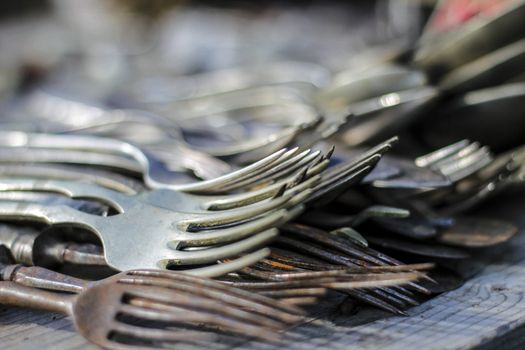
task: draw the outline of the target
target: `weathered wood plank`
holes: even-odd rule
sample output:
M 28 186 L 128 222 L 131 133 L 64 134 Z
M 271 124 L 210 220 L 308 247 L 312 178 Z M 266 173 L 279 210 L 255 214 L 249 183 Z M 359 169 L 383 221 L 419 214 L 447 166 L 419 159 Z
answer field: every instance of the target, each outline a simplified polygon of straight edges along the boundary
M 341 349 L 350 348 L 392 350 L 439 349 L 460 350 L 469 349 L 484 350 L 496 348 L 500 350 L 525 348 L 525 230 L 522 230 L 504 250 L 490 250 L 474 261 L 477 266 L 484 266 L 482 270 L 461 288 L 437 297 L 409 311 L 411 317 L 390 317 L 357 326 L 352 326 L 368 317 L 374 317 L 366 314 L 348 317 L 334 317 L 316 320 L 290 331 L 282 345 L 263 344 L 258 342 L 215 344 L 212 349 L 280 349 L 284 347 L 292 349 L 316 349 L 320 348 Z M 60 316 L 5 307 L 0 307 L 0 342 L 2 349 L 24 350 L 35 349 L 96 349 L 77 335 L 68 319 Z M 525 195 L 521 198 L 511 198 L 491 207 L 485 208 L 492 216 L 513 219 L 523 228 L 525 224 Z

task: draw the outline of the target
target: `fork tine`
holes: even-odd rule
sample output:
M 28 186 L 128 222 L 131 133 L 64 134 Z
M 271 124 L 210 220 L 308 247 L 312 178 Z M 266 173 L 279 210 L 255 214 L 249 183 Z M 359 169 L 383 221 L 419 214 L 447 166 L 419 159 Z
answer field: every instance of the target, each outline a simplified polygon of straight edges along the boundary
M 292 196 L 288 194 L 282 197 L 273 199 L 263 203 L 240 208 L 223 211 L 211 214 L 206 213 L 200 214 L 194 218 L 181 220 L 176 224 L 180 229 L 189 232 L 196 232 L 202 230 L 220 227 L 230 224 L 242 223 L 249 219 L 256 218 L 262 214 L 266 214 L 275 211 L 285 209 Z
M 302 185 L 308 187 L 320 181 L 320 177 L 317 173 L 323 170 L 321 166 L 310 172 L 307 170 L 306 181 L 297 182 L 298 178 L 304 170 L 300 170 L 296 175 L 278 181 L 272 184 L 253 191 L 239 194 L 231 195 L 226 198 L 210 201 L 203 206 L 210 211 L 230 209 L 255 203 L 274 196 L 284 185 L 288 189 L 294 188 L 304 183 L 308 183 L 308 185 Z
M 267 248 L 263 248 L 254 252 L 246 254 L 238 258 L 231 260 L 222 262 L 219 264 L 215 264 L 208 266 L 195 268 L 184 270 L 184 273 L 202 277 L 217 277 L 225 275 L 229 273 L 237 271 L 243 268 L 254 264 L 261 260 L 270 255 L 270 250 Z
M 185 185 L 184 184 L 183 192 L 202 193 L 221 193 L 221 190 L 216 190 L 234 183 L 240 179 L 244 179 L 258 175 L 269 171 L 291 157 L 297 152 L 298 148 L 297 147 L 290 150 L 284 148 L 264 158 L 259 161 L 240 169 L 214 179 L 202 181 Z M 236 190 L 242 188 L 233 186 L 230 190 Z
M 381 156 L 376 154 L 356 164 L 342 168 L 335 172 L 332 172 L 330 176 L 325 176 L 323 174 L 321 183 L 314 188 L 314 195 L 309 200 L 310 202 L 315 201 L 337 189 L 337 194 L 344 192 L 357 181 L 361 179 L 369 173 L 381 158 Z
M 276 298 L 302 297 L 312 296 L 317 297 L 326 294 L 327 290 L 326 288 L 295 288 L 291 289 L 262 291 L 259 292 L 260 294 Z
M 280 236 L 277 241 L 283 243 L 286 245 L 294 248 L 298 248 L 308 253 L 326 260 L 332 263 L 353 268 L 356 262 L 348 260 L 343 255 L 334 254 L 334 252 L 330 252 L 325 249 L 320 249 L 314 245 L 310 244 L 304 244 L 303 242 L 292 240 L 287 237 Z M 402 265 L 402 263 L 381 253 L 367 247 L 362 253 L 362 257 L 369 258 L 374 257 L 382 260 L 374 261 L 382 266 L 387 264 Z M 414 282 L 408 282 L 406 287 L 428 295 L 432 293 L 428 289 Z M 436 282 L 427 275 L 422 275 L 421 278 L 434 282 Z M 348 245 L 342 242 L 340 247 Z
M 201 231 L 193 233 L 187 233 L 186 236 L 171 241 L 167 244 L 174 249 L 178 249 L 188 247 L 200 246 L 237 241 L 248 236 L 252 236 L 257 233 L 276 226 L 285 218 L 286 218 L 288 213 L 286 209 L 282 209 L 249 222 L 235 226 L 210 230 Z
M 388 303 L 391 305 L 401 309 L 405 309 L 410 305 L 399 298 L 396 297 L 396 296 L 389 293 L 385 292 L 380 288 L 376 288 L 368 290 L 367 291 L 370 295 L 375 297 Z
M 344 289 L 348 288 L 352 289 L 359 288 L 374 288 L 386 286 L 390 286 L 402 284 L 412 281 L 421 277 L 418 273 L 409 273 L 398 273 L 392 274 L 388 273 L 380 274 L 372 275 L 374 274 L 364 275 L 359 275 L 359 278 L 363 278 L 363 280 L 356 280 L 339 282 L 334 282 L 323 284 L 322 285 L 330 288 L 339 289 Z
M 348 177 L 344 177 L 339 180 L 332 183 L 322 188 L 314 189 L 314 194 L 309 198 L 308 203 L 315 203 L 315 206 L 321 206 L 331 202 L 348 190 L 352 186 L 363 179 L 367 175 L 373 170 L 373 166 L 367 166 L 349 174 L 348 173 Z
M 385 287 L 383 288 L 378 288 L 374 291 L 379 292 L 381 289 L 381 291 L 389 295 L 394 296 L 399 299 L 400 299 L 405 303 L 412 305 L 410 306 L 415 306 L 419 305 L 419 302 L 403 293 L 393 288 Z
M 179 291 L 219 301 L 228 305 L 246 310 L 287 323 L 292 323 L 301 320 L 301 316 L 291 314 L 266 305 L 257 303 L 228 293 L 217 289 L 196 288 L 194 284 L 185 282 L 170 280 L 165 278 L 149 277 L 142 277 L 134 276 L 129 278 L 124 277 L 119 279 L 119 283 L 159 287 L 165 288 L 169 290 Z
M 382 261 L 374 257 L 364 253 L 363 251 L 354 247 L 346 240 L 336 236 L 327 234 L 323 231 L 315 228 L 297 224 L 287 224 L 282 227 L 290 234 L 312 240 L 314 241 L 343 252 L 353 257 L 361 259 L 373 264 L 381 265 Z
M 307 189 L 297 194 L 293 191 L 278 198 L 273 199 L 265 203 L 253 205 L 241 208 L 211 214 L 201 215 L 196 218 L 188 219 L 179 221 L 178 227 L 189 232 L 199 231 L 199 230 L 212 228 L 250 219 L 262 214 L 267 213 L 273 210 L 284 208 L 285 209 L 297 205 L 306 199 L 310 195 L 311 190 Z
M 137 289 L 137 288 L 129 289 L 126 293 L 127 296 L 143 299 L 160 305 L 171 306 L 187 310 L 206 313 L 217 314 L 253 324 L 275 329 L 279 329 L 284 325 L 283 322 L 272 319 L 264 315 L 252 313 L 229 305 L 213 298 L 202 297 L 201 295 L 196 295 L 190 291 L 174 290 L 150 285 L 146 288 Z M 134 303 L 135 307 L 138 304 Z
M 152 303 L 145 302 L 141 302 L 139 298 L 133 301 L 139 306 L 131 305 L 122 305 L 120 308 L 122 312 L 128 315 L 142 319 L 153 321 L 159 321 L 179 323 L 200 324 L 212 325 L 220 327 L 226 330 L 270 341 L 279 341 L 279 335 L 273 331 L 267 330 L 266 328 L 216 315 L 177 308 L 166 305 L 156 305 Z
M 168 272 L 160 270 L 133 270 L 127 272 L 128 275 L 139 276 L 146 276 L 159 277 L 179 281 L 191 283 L 196 286 L 197 286 L 209 289 L 214 289 L 221 292 L 244 299 L 248 300 L 255 303 L 276 308 L 283 311 L 298 315 L 303 315 L 304 313 L 301 309 L 282 305 L 274 300 L 263 296 L 232 287 L 220 282 L 214 280 L 206 279 L 186 274 Z
M 227 282 L 236 287 L 257 291 L 279 290 L 284 289 L 311 288 L 328 288 L 338 290 L 350 290 L 366 288 L 372 288 L 404 284 L 419 277 L 418 273 L 399 273 L 395 274 L 363 275 L 351 276 L 347 275 L 342 277 L 318 278 L 303 280 L 282 281 L 274 282 L 251 282 L 241 281 Z
M 252 164 L 214 179 L 199 182 L 192 184 L 185 185 L 183 190 L 184 192 L 199 193 L 204 193 L 215 190 L 216 188 L 245 177 L 246 176 L 253 176 L 253 174 L 263 171 L 273 164 L 288 151 L 286 149 L 282 149 Z
M 231 184 L 232 185 L 222 187 L 221 190 L 228 191 L 234 188 L 239 188 L 249 186 L 255 186 L 264 183 L 268 183 L 275 179 L 281 178 L 301 168 L 314 162 L 319 157 L 320 151 L 311 152 L 311 150 L 307 150 L 302 152 L 290 159 L 261 174 L 244 179 Z
M 317 297 L 292 297 L 288 298 L 281 298 L 280 300 L 284 303 L 288 304 L 289 305 L 309 305 L 317 303 L 318 299 Z
M 301 159 L 304 158 L 309 151 L 305 154 L 302 152 L 298 155 L 295 154 L 300 150 L 296 146 L 295 148 L 288 150 L 273 162 L 268 164 L 261 168 L 233 181 L 225 182 L 219 186 L 215 187 L 217 191 L 226 192 L 226 188 L 236 189 L 245 187 L 246 185 L 242 184 L 237 186 L 237 184 L 249 180 L 254 179 L 263 178 L 274 173 L 275 169 L 280 169 L 283 165 L 289 164 Z
M 221 259 L 232 257 L 241 254 L 265 243 L 276 237 L 278 233 L 277 229 L 270 229 L 234 243 L 218 247 L 194 251 L 178 251 L 180 258 L 172 259 L 166 259 L 159 263 L 169 265 L 190 265 L 211 263 Z
M 342 290 L 342 292 L 351 296 L 357 299 L 384 310 L 396 314 L 406 316 L 407 314 L 399 308 L 394 306 L 389 303 L 370 294 L 362 290 L 356 289 L 351 290 Z
M 415 159 L 415 164 L 420 167 L 426 167 L 430 166 L 436 162 L 449 156 L 457 152 L 470 144 L 470 140 L 465 139 L 458 142 L 442 148 L 435 151 L 419 157 Z
M 469 155 L 465 156 L 460 159 L 455 163 L 440 168 L 441 171 L 446 175 L 453 181 L 457 181 L 466 177 L 474 173 L 489 164 L 492 160 L 492 158 L 489 150 L 486 146 L 481 148 L 477 151 Z
M 449 155 L 446 157 L 433 163 L 430 167 L 433 169 L 439 169 L 447 166 L 457 161 L 462 158 L 471 154 L 479 150 L 480 148 L 480 142 L 473 142 L 468 145 L 454 153 Z

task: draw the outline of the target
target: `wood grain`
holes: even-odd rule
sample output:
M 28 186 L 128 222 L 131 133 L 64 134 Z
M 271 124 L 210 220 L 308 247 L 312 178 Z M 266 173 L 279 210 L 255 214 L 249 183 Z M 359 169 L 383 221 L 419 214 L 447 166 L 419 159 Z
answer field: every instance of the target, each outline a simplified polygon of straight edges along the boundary
M 379 317 L 377 311 L 366 311 L 354 316 L 327 317 L 332 311 L 330 302 L 318 308 L 318 312 L 327 316 L 304 324 L 288 332 L 282 345 L 265 344 L 255 341 L 245 342 L 238 339 L 231 339 L 213 345 L 213 349 L 293 349 L 345 349 L 418 350 L 422 349 L 443 350 L 525 349 L 525 230 L 525 195 L 521 198 L 500 198 L 500 202 L 482 209 L 493 217 L 512 219 L 522 228 L 520 233 L 503 248 L 487 250 L 474 259 L 471 267 L 480 271 L 462 287 L 456 290 L 439 296 L 409 311 L 410 317 L 389 317 L 366 323 L 365 321 Z M 61 316 L 0 306 L 0 339 L 1 349 L 23 350 L 46 349 L 97 349 L 78 336 L 68 319 Z

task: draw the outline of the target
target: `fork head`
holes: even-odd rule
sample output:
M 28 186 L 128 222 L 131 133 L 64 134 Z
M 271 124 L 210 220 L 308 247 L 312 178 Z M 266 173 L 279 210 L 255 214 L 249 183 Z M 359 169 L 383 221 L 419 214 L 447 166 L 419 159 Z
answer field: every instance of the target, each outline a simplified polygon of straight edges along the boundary
M 29 203 L 20 204 L 16 202 L 0 203 L 0 215 L 5 218 L 34 219 L 57 225 L 82 226 L 98 235 L 104 247 L 104 253 L 109 265 L 120 270 L 128 270 L 134 268 L 165 268 L 169 265 L 193 265 L 214 263 L 220 259 L 236 256 L 249 251 L 267 242 L 276 236 L 277 231 L 273 228 L 297 216 L 302 209 L 301 204 L 308 196 L 311 191 L 307 188 L 295 193 L 286 193 L 259 206 L 228 210 L 215 214 L 183 213 L 144 203 L 136 198 L 97 186 L 82 183 L 66 181 L 41 181 L 29 179 L 2 179 L 1 190 L 44 191 L 64 194 L 68 197 L 94 199 L 107 203 L 116 211 L 116 215 L 105 217 L 84 213 L 70 207 Z
M 279 338 L 277 331 L 286 328 L 301 319 L 302 310 L 259 295 L 255 295 L 211 280 L 184 275 L 179 273 L 142 270 L 136 270 L 119 274 L 103 281 L 94 283 L 79 295 L 73 307 L 75 322 L 81 334 L 95 343 L 106 348 L 118 348 L 126 345 L 122 339 L 144 346 L 156 347 L 161 343 L 186 342 L 195 343 L 210 339 L 210 331 L 220 331 L 277 342 Z

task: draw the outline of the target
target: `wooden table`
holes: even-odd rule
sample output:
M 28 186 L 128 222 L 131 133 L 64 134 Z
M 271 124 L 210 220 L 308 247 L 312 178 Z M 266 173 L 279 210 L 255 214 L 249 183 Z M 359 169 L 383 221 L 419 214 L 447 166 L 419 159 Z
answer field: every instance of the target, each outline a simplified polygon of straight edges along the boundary
M 366 310 L 354 316 L 334 316 L 332 312 L 333 303 L 327 302 L 320 310 L 324 317 L 317 318 L 289 332 L 285 339 L 285 344 L 276 346 L 253 341 L 213 345 L 213 349 L 233 348 L 238 349 L 366 349 L 397 350 L 448 349 L 452 350 L 469 349 L 499 349 L 525 349 L 525 194 L 509 194 L 482 208 L 481 212 L 494 217 L 510 219 L 521 227 L 521 232 L 504 247 L 489 250 L 474 259 L 472 266 L 480 271 L 459 289 L 441 295 L 419 306 L 409 310 L 410 317 L 385 317 L 369 322 L 383 313 L 373 310 Z M 0 307 L 0 349 L 32 350 L 63 349 L 97 349 L 75 333 L 70 321 L 62 316 L 7 307 Z

